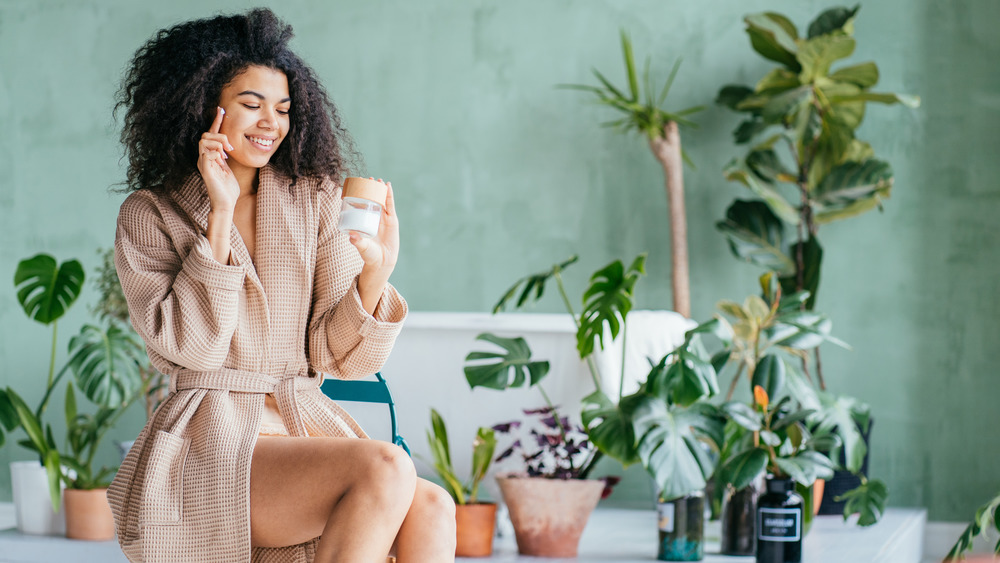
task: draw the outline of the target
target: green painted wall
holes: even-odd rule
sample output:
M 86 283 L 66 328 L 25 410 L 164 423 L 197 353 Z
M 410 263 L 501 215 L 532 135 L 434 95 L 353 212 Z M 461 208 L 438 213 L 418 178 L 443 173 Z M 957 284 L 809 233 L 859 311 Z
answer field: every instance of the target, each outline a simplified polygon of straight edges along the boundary
M 276 11 L 297 29 L 296 48 L 315 67 L 339 105 L 367 163 L 361 172 L 394 180 L 403 230 L 403 252 L 394 280 L 417 311 L 485 311 L 513 279 L 579 252 L 582 264 L 568 278 L 577 295 L 587 274 L 610 260 L 649 251 L 649 275 L 639 287 L 641 307 L 670 307 L 666 206 L 660 172 L 642 141 L 598 127 L 612 115 L 573 92 L 553 88 L 558 83 L 590 82 L 592 66 L 621 81 L 618 28 L 630 31 L 639 57 L 654 53 L 653 72 L 663 78 L 676 57 L 685 59 L 671 98 L 678 108 L 708 103 L 698 131 L 684 131 L 685 146 L 698 168 L 687 172 L 694 315 L 706 319 L 719 298 L 740 299 L 754 290 L 757 271 L 734 261 L 713 225 L 733 198 L 748 193 L 720 178 L 722 164 L 742 152 L 730 140 L 737 116 L 710 104 L 720 85 L 756 81 L 770 66 L 749 49 L 740 18 L 746 13 L 770 9 L 786 13 L 801 26 L 832 2 L 719 0 L 710 4 L 669 1 L 392 1 L 363 2 L 275 2 Z M 856 25 L 857 62 L 875 58 L 882 72 L 881 89 L 921 94 L 925 105 L 917 111 L 873 106 L 860 132 L 896 170 L 896 188 L 884 211 L 824 228 L 825 270 L 819 308 L 833 315 L 836 334 L 854 345 L 853 352 L 831 349 L 823 356 L 831 386 L 871 402 L 876 418 L 871 471 L 888 482 L 894 506 L 929 506 L 932 520 L 964 520 L 1000 487 L 1000 415 L 994 405 L 1000 389 L 993 367 L 1000 311 L 996 295 L 1000 242 L 993 226 L 1000 197 L 996 128 L 1000 123 L 999 37 L 1000 4 L 989 0 L 881 0 L 865 2 Z M 0 380 L 37 402 L 43 390 L 50 332 L 24 319 L 10 283 L 17 260 L 40 251 L 82 259 L 90 272 L 97 263 L 95 249 L 111 245 L 120 197 L 106 190 L 124 177 L 110 105 L 122 69 L 135 49 L 157 29 L 184 19 L 247 8 L 248 2 L 129 2 L 122 0 L 0 1 L 0 281 Z M 95 292 L 90 288 L 61 326 L 60 351 L 87 316 Z M 27 452 L 9 445 L 0 451 L 0 500 L 10 499 L 7 460 L 28 458 Z M 115 434 L 125 440 L 137 431 L 143 416 L 136 410 Z M 558 312 L 559 304 L 551 301 L 539 310 Z

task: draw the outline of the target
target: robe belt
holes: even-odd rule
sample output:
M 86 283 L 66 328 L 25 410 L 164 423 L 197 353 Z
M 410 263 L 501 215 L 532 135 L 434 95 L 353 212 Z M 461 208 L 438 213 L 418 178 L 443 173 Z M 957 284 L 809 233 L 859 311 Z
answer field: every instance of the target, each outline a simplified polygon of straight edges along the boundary
M 297 391 L 318 388 L 322 382 L 322 376 L 314 373 L 310 376 L 308 366 L 303 364 L 299 369 L 286 369 L 281 376 L 277 376 L 259 372 L 223 368 L 212 372 L 184 371 L 170 376 L 170 392 L 189 389 L 210 389 L 249 393 L 273 394 L 287 429 L 292 436 L 307 436 L 306 428 L 295 396 Z
M 301 389 L 311 387 L 318 387 L 323 379 L 317 374 L 310 376 L 307 368 L 303 367 L 297 373 L 278 376 L 253 371 L 224 368 L 210 372 L 184 371 L 170 376 L 170 392 L 188 389 L 212 389 L 251 393 L 276 393 L 282 387 L 290 386 L 294 389 Z

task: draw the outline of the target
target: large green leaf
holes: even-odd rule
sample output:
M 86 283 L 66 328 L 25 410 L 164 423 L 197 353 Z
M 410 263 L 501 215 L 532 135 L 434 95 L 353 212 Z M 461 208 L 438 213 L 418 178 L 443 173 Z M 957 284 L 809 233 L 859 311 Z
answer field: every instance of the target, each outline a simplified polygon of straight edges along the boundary
M 768 453 L 764 448 L 756 447 L 742 452 L 731 459 L 720 469 L 718 482 L 732 484 L 734 488 L 739 489 L 746 487 L 759 477 L 765 471 L 768 461 Z
M 548 361 L 531 361 L 531 351 L 524 338 L 503 338 L 487 333 L 481 333 L 476 339 L 493 343 L 504 349 L 506 353 L 472 351 L 466 357 L 465 375 L 471 389 L 478 386 L 501 390 L 521 386 L 527 381 L 530 387 L 542 380 L 548 372 L 550 367 Z M 499 360 L 487 363 L 478 363 L 484 360 Z
M 819 184 L 809 200 L 815 212 L 815 218 L 818 223 L 825 223 L 854 216 L 880 206 L 882 201 L 889 197 L 893 183 L 893 173 L 888 163 L 875 159 L 869 159 L 863 162 L 846 162 L 834 168 Z
M 46 325 L 61 318 L 79 296 L 84 284 L 85 274 L 82 265 L 76 260 L 68 260 L 59 265 L 51 255 L 39 254 L 33 257 L 19 262 L 14 277 L 18 300 L 27 315 L 31 318 Z
M 843 96 L 830 101 L 841 102 L 850 102 L 854 101 L 861 102 L 871 101 L 890 105 L 898 103 L 910 108 L 916 108 L 920 106 L 921 100 L 919 96 L 894 93 L 863 92 L 850 96 Z
M 766 354 L 760 358 L 754 370 L 751 383 L 753 387 L 760 386 L 766 391 L 769 397 L 777 397 L 784 387 L 785 375 L 785 363 L 781 358 L 773 354 Z
M 857 4 L 854 8 L 838 7 L 829 9 L 820 14 L 809 26 L 808 31 L 808 37 L 812 38 L 831 33 L 841 31 L 849 35 L 853 35 L 853 19 L 861 7 Z
M 699 403 L 691 407 L 671 406 L 656 397 L 644 395 L 636 407 L 633 419 L 635 436 L 639 436 L 639 456 L 644 466 L 661 489 L 661 498 L 673 499 L 703 488 L 714 470 L 717 459 L 706 449 L 705 439 L 717 445 L 722 442 L 723 420 L 710 404 Z
M 796 55 L 801 67 L 799 77 L 800 83 L 810 83 L 821 77 L 829 77 L 831 65 L 838 60 L 845 58 L 853 54 L 856 44 L 853 37 L 843 34 L 828 34 L 811 38 L 801 44 Z
M 793 275 L 795 271 L 794 259 L 784 252 L 784 225 L 767 204 L 761 201 L 735 200 L 726 211 L 726 220 L 718 222 L 716 226 L 726 237 L 733 255 L 742 260 L 750 262 L 771 271 L 775 271 L 782 275 Z
M 145 363 L 145 351 L 132 332 L 122 330 L 117 324 L 110 324 L 106 330 L 93 325 L 84 325 L 78 334 L 71 339 L 69 349 L 71 356 L 68 362 L 74 373 L 77 383 L 86 396 L 97 405 L 113 408 L 121 408 L 130 401 L 142 386 L 142 368 Z
M 863 526 L 871 526 L 880 520 L 886 509 L 888 494 L 887 488 L 884 483 L 878 480 L 869 480 L 860 486 L 833 499 L 838 502 L 846 501 L 844 508 L 844 516 L 845 520 L 853 514 L 859 514 L 858 525 Z
M 790 457 L 776 457 L 775 463 L 781 471 L 795 481 L 804 485 L 810 485 L 818 478 L 826 479 L 833 478 L 833 462 L 823 454 L 810 450 L 803 450 Z
M 873 62 L 866 62 L 860 64 L 844 67 L 832 73 L 829 77 L 834 81 L 851 83 L 863 89 L 869 88 L 875 85 L 879 79 L 879 71 L 877 65 Z
M 791 204 L 776 190 L 771 186 L 759 180 L 744 168 L 734 159 L 723 169 L 727 180 L 741 182 L 759 197 L 763 199 L 775 214 L 777 216 L 789 224 L 798 225 L 800 220 L 797 208 Z
M 744 20 L 747 26 L 746 30 L 750 38 L 753 49 L 766 58 L 783 64 L 791 70 L 798 71 L 800 67 L 795 55 L 798 49 L 796 42 L 797 32 L 794 25 L 785 17 L 776 13 L 768 12 L 747 16 Z
M 743 428 L 750 431 L 759 431 L 762 427 L 762 416 L 760 412 L 753 409 L 745 403 L 737 401 L 731 401 L 723 404 L 722 409 L 728 419 Z
M 716 372 L 711 362 L 682 348 L 676 352 L 677 358 L 667 371 L 666 377 L 668 384 L 670 401 L 674 404 L 685 406 L 689 406 L 700 400 L 712 397 L 719 393 L 719 389 Z
M 476 502 L 478 495 L 478 488 L 481 481 L 485 478 L 493 458 L 497 443 L 494 430 L 489 428 L 480 427 L 477 432 L 473 445 L 471 486 L 470 489 L 469 502 Z
M 773 124 L 784 124 L 790 122 L 801 108 L 812 104 L 814 99 L 813 89 L 809 85 L 804 85 L 773 96 L 760 96 L 766 99 L 761 112 L 761 117 L 765 122 Z
M 794 72 L 779 67 L 774 69 L 764 76 L 755 86 L 754 91 L 759 94 L 775 95 L 800 86 L 798 75 Z
M 747 167 L 759 178 L 770 183 L 781 182 L 796 183 L 796 173 L 788 169 L 780 160 L 776 152 L 771 147 L 766 148 L 756 148 L 747 155 L 746 162 Z M 773 140 L 771 142 L 767 144 L 773 144 Z
M 583 399 L 583 410 L 581 415 L 589 440 L 604 454 L 619 461 L 625 468 L 639 461 L 636 439 L 633 429 L 632 418 L 634 410 L 641 401 L 642 393 L 623 397 L 618 405 L 613 404 L 605 394 L 598 390 Z
M 581 358 L 585 358 L 593 352 L 596 340 L 603 351 L 604 324 L 608 325 L 612 339 L 616 338 L 627 315 L 634 305 L 634 287 L 640 276 L 645 273 L 644 266 L 646 254 L 638 255 L 627 270 L 620 260 L 616 260 L 595 273 L 590 280 L 590 284 L 583 296 L 584 305 L 577 334 L 577 348 Z
M 514 308 L 520 308 L 530 299 L 536 301 L 542 297 L 547 281 L 557 275 L 564 269 L 578 260 L 578 255 L 573 255 L 565 261 L 554 265 L 548 270 L 527 276 L 516 281 L 505 293 L 492 309 L 494 314 L 503 310 L 518 291 L 518 287 L 524 286 Z
M 820 405 L 812 420 L 817 426 L 818 431 L 830 431 L 834 433 L 840 438 L 846 463 L 845 469 L 854 473 L 859 472 L 863 464 L 867 446 L 858 423 L 858 418 L 866 422 L 868 406 L 854 398 L 849 396 L 840 396 L 823 391 L 817 393 Z
M 788 252 L 792 259 L 797 261 L 799 252 L 802 252 L 802 272 L 801 287 L 799 277 L 795 271 L 789 274 L 781 273 L 780 284 L 784 295 L 791 295 L 804 291 L 809 294 L 805 304 L 806 309 L 810 310 L 814 308 L 821 276 L 821 270 L 823 251 L 818 241 L 813 235 L 804 243 L 795 243 Z
M 750 96 L 754 94 L 754 89 L 741 85 L 725 85 L 718 93 L 715 103 L 725 106 L 735 111 L 739 111 L 738 105 Z

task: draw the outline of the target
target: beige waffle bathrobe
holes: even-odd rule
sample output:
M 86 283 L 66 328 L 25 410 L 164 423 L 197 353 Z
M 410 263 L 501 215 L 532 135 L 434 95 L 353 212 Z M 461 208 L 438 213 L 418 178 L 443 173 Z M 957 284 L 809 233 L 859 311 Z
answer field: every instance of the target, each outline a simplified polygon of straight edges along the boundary
M 320 371 L 339 378 L 359 378 L 377 371 L 384 363 L 407 312 L 406 303 L 391 286 L 386 288 L 373 317 L 363 310 L 356 287 L 362 261 L 346 235 L 336 230 L 341 191 L 329 182 L 321 184 L 301 179 L 294 186 L 270 167 L 260 169 L 255 264 L 235 227 L 231 231 L 232 265 L 215 262 L 205 235 L 209 203 L 200 175 L 194 173 L 179 192 L 167 196 L 141 190 L 130 195 L 120 209 L 116 240 L 116 265 L 129 306 L 132 323 L 145 342 L 153 366 L 170 377 L 170 395 L 141 432 L 108 491 L 119 543 L 132 562 L 312 562 L 316 540 L 285 549 L 251 549 L 249 511 L 250 464 L 268 394 L 274 394 L 283 424 L 291 435 L 366 437 L 355 421 L 319 391 Z

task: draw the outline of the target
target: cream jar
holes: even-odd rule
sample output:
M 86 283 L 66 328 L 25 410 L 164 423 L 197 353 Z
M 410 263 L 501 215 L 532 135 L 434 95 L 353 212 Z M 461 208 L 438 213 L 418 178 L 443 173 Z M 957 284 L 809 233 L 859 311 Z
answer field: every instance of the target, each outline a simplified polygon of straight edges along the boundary
M 342 232 L 355 231 L 366 237 L 372 237 L 377 234 L 387 193 L 387 187 L 384 183 L 374 180 L 357 177 L 350 177 L 345 179 L 343 186 L 343 197 L 338 228 Z

